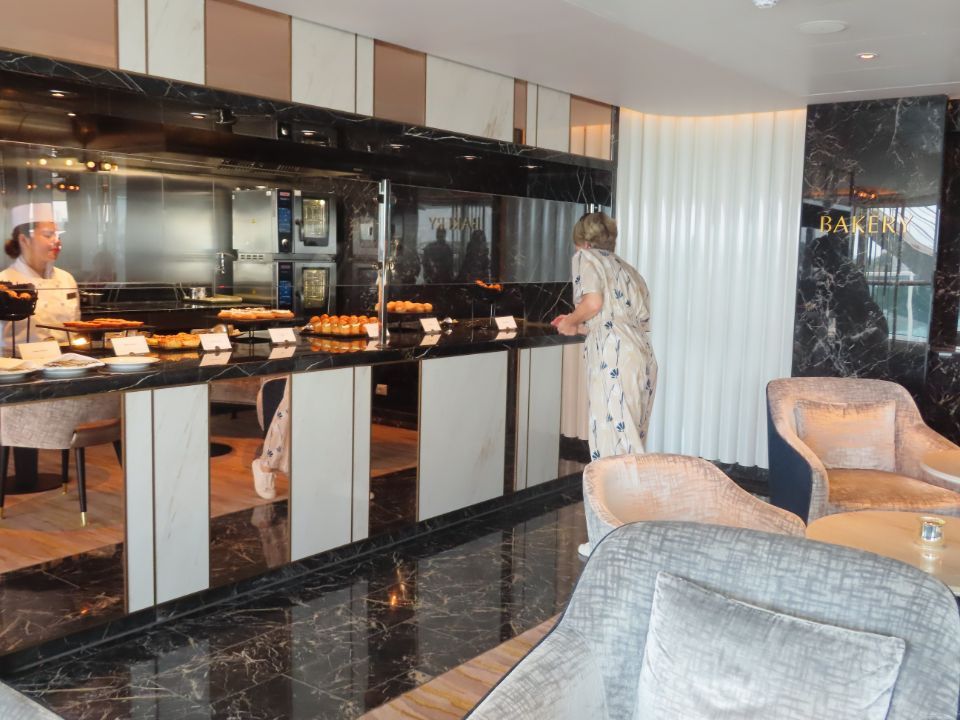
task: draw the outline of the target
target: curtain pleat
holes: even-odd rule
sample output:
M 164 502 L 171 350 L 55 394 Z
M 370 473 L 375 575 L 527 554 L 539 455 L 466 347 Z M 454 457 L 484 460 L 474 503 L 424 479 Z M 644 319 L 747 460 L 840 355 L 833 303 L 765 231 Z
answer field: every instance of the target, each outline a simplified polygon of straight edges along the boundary
M 651 290 L 653 341 L 660 371 L 649 441 L 650 451 L 682 453 L 750 466 L 767 464 L 764 388 L 769 380 L 790 374 L 805 122 L 804 110 L 717 117 L 667 117 L 621 110 L 617 188 L 618 252 L 642 272 Z

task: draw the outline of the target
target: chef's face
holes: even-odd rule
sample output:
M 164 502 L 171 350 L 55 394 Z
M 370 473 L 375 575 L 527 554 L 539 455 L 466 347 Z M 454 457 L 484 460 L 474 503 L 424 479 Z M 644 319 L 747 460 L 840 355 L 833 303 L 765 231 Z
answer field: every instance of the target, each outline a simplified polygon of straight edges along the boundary
M 56 224 L 52 222 L 39 222 L 34 224 L 32 231 L 27 236 L 21 235 L 21 247 L 25 260 L 32 266 L 50 263 L 56 261 L 62 248 Z

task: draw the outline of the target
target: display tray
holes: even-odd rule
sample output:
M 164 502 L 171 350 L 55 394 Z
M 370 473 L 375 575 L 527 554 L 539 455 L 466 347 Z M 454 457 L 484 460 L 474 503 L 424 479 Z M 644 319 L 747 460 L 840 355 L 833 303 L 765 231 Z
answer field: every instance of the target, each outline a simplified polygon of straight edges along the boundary
M 126 332 L 132 330 L 153 330 L 153 326 L 147 325 L 138 321 L 129 321 L 128 324 L 121 325 L 90 327 L 75 327 L 62 324 L 43 324 L 37 323 L 35 327 L 60 331 L 70 333 L 88 335 L 103 335 L 109 332 Z
M 334 339 L 337 338 L 357 338 L 366 337 L 366 331 L 362 330 L 357 333 L 330 333 L 316 332 L 312 330 L 300 329 L 300 335 L 306 337 L 318 337 Z
M 200 298 L 188 298 L 184 301 L 193 304 L 207 304 L 211 305 L 228 304 L 240 304 L 244 303 L 244 299 L 240 296 L 232 296 L 226 295 L 216 296 L 217 295 Z

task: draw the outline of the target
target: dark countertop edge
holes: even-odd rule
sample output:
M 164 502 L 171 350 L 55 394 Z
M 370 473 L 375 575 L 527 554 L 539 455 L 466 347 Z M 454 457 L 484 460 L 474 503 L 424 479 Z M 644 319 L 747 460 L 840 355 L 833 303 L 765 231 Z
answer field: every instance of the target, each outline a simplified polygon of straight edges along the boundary
M 511 349 L 527 349 L 581 343 L 583 336 L 562 336 L 552 333 L 520 336 L 515 338 L 496 340 L 494 336 L 478 339 L 441 338 L 440 343 L 433 346 L 401 345 L 380 350 L 369 350 L 331 354 L 312 350 L 302 344 L 292 358 L 240 357 L 224 365 L 201 366 L 201 360 L 162 362 L 160 369 L 134 373 L 111 373 L 103 369 L 84 377 L 58 380 L 40 379 L 22 383 L 0 384 L 0 405 L 113 392 L 143 390 L 202 383 L 218 380 L 322 370 L 403 361 L 481 354 Z M 246 348 L 234 349 L 234 356 L 246 352 Z

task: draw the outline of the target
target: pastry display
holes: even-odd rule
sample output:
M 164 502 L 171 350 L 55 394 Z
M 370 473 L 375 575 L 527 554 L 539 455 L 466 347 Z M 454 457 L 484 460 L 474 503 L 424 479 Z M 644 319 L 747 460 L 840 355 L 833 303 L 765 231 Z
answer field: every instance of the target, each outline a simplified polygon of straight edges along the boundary
M 387 306 L 387 311 L 391 313 L 397 313 L 401 314 L 408 313 L 433 313 L 433 303 L 420 303 L 409 301 L 388 301 Z M 379 310 L 379 303 L 377 303 L 374 309 Z
M 366 347 L 367 341 L 362 339 L 350 340 L 341 340 L 323 338 L 311 340 L 310 349 L 317 352 L 324 352 L 332 354 L 338 354 L 363 351 Z
M 363 315 L 336 315 L 332 316 L 326 314 L 319 316 L 310 317 L 309 332 L 316 334 L 342 336 L 360 336 L 365 334 L 364 325 L 377 322 L 376 318 Z
M 273 309 L 262 307 L 240 307 L 221 310 L 216 317 L 225 320 L 244 322 L 260 322 L 268 320 L 287 320 L 292 319 L 296 316 L 291 310 L 283 309 Z
M 120 318 L 95 318 L 95 319 L 84 321 L 65 321 L 62 326 L 68 329 L 80 331 L 89 330 L 106 331 L 132 329 L 141 327 L 144 323 L 141 321 L 128 320 Z
M 503 288 L 502 284 L 498 283 L 489 284 L 477 278 L 474 283 L 479 287 L 488 290 L 496 292 L 501 292 Z
M 200 347 L 201 342 L 199 334 L 189 333 L 179 333 L 168 335 L 153 335 L 147 338 L 148 347 L 164 350 L 170 350 L 191 349 Z

